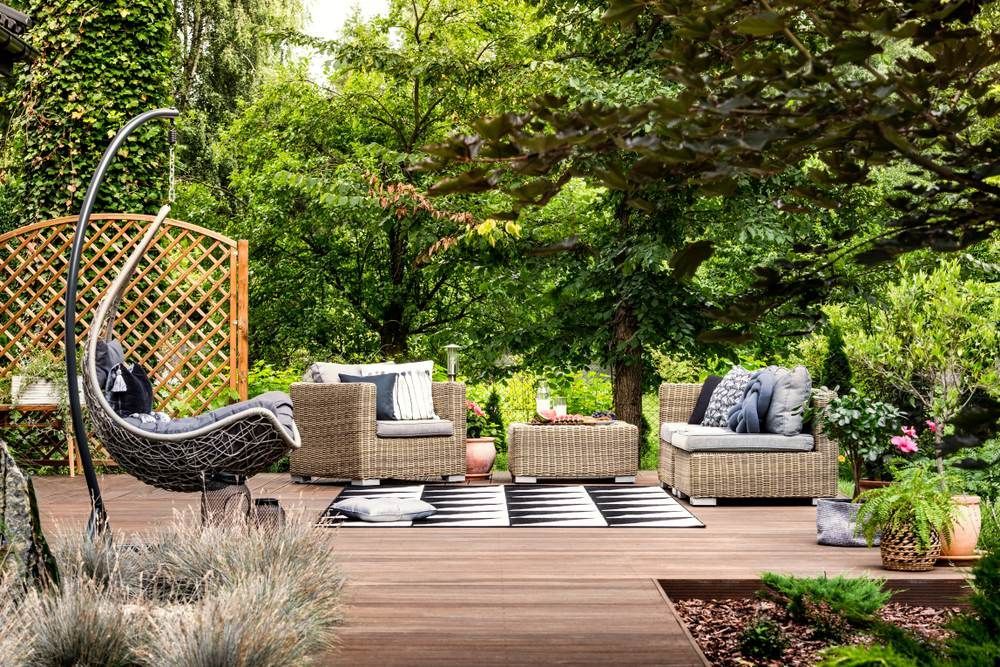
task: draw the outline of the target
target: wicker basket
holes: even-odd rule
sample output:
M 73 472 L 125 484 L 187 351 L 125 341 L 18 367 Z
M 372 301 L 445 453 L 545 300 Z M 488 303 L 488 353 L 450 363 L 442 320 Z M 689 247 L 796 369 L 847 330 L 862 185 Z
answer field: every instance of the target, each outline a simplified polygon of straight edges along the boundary
M 931 531 L 931 542 L 926 550 L 920 550 L 917 535 L 911 530 L 907 529 L 901 530 L 886 530 L 881 536 L 880 551 L 882 563 L 885 569 L 900 571 L 928 571 L 934 568 L 935 564 L 941 553 L 941 541 L 936 531 Z

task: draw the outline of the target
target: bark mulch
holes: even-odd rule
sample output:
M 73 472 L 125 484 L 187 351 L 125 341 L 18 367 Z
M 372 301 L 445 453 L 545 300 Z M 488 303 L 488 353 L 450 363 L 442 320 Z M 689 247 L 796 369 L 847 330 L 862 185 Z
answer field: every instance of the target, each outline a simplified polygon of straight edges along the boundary
M 675 607 L 710 662 L 720 667 L 745 667 L 749 665 L 765 665 L 769 667 L 803 667 L 815 665 L 822 650 L 835 645 L 871 643 L 872 638 L 861 631 L 851 630 L 840 640 L 816 639 L 811 627 L 792 620 L 782 607 L 769 600 L 746 598 L 741 599 L 707 600 L 692 599 L 675 602 Z M 910 630 L 929 640 L 940 641 L 948 637 L 944 624 L 959 612 L 958 608 L 937 608 L 889 603 L 879 613 L 881 619 L 904 629 Z M 788 646 L 780 659 L 762 662 L 744 657 L 740 651 L 741 633 L 746 626 L 761 617 L 767 617 L 778 623 L 788 641 Z

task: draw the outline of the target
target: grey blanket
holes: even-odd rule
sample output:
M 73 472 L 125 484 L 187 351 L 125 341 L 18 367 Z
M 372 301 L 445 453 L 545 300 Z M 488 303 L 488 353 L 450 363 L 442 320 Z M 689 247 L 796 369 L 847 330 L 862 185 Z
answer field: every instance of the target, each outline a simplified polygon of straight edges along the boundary
M 739 433 L 760 433 L 771 403 L 777 376 L 772 366 L 752 373 L 743 397 L 729 412 L 727 416 L 727 425 L 730 430 Z

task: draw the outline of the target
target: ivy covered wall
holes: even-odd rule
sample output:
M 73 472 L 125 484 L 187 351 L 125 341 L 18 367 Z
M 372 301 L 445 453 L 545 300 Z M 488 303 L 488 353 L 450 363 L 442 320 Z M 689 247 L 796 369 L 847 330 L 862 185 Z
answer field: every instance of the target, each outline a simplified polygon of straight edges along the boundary
M 40 52 L 20 82 L 23 98 L 24 121 L 22 222 L 26 223 L 77 212 L 87 185 L 109 140 L 129 117 L 151 108 L 170 105 L 172 88 L 174 11 L 172 0 L 31 0 L 26 8 L 35 21 L 30 43 Z M 150 212 L 162 199 L 166 189 L 166 124 L 153 122 L 135 133 L 120 153 L 103 186 L 96 210 Z

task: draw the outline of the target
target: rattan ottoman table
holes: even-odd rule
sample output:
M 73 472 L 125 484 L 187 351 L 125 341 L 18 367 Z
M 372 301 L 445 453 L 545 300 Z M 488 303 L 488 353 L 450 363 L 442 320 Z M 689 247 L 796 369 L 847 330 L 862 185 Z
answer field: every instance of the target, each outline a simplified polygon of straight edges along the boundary
M 638 467 L 638 428 L 634 425 L 619 421 L 602 425 L 536 425 L 512 422 L 508 431 L 508 464 L 514 483 L 532 483 L 540 479 L 614 478 L 616 483 L 634 483 Z

